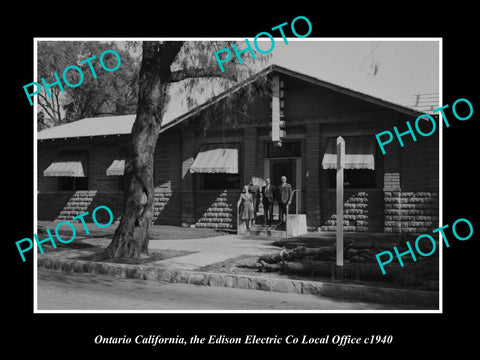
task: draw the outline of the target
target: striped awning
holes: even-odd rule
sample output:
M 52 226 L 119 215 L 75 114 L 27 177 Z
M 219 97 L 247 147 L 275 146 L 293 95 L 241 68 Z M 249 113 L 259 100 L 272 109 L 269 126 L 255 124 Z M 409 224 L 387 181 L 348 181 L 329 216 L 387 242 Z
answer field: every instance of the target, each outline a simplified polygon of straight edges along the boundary
M 44 170 L 43 175 L 47 177 L 87 177 L 87 168 L 86 164 L 87 154 L 83 151 L 70 151 L 68 152 L 60 152 L 55 160 Z
M 345 169 L 368 169 L 375 170 L 375 143 L 372 136 L 354 136 L 352 137 L 344 137 L 345 143 Z M 322 169 L 337 169 L 336 138 L 328 138 L 327 147 L 322 162 Z
M 107 169 L 106 171 L 106 175 L 109 176 L 123 176 L 124 174 L 125 163 L 125 159 L 115 159 Z
M 113 161 L 107 169 L 106 171 L 106 175 L 109 176 L 122 176 L 124 175 L 125 165 L 126 152 L 125 148 L 121 148 L 118 152 Z
M 221 173 L 238 174 L 238 158 L 239 146 L 235 144 L 210 144 L 206 145 L 203 145 L 190 168 L 190 172 L 195 173 Z

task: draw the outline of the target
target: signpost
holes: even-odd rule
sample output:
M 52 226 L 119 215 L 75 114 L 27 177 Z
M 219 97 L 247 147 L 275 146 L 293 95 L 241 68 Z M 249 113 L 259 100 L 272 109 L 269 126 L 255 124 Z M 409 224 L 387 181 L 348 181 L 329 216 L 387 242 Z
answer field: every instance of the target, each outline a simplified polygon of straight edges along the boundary
M 337 139 L 337 159 L 336 182 L 336 255 L 335 278 L 338 279 L 343 279 L 343 262 L 344 258 L 343 249 L 344 249 L 343 242 L 343 214 L 344 192 L 344 177 L 345 155 L 345 141 L 340 135 Z

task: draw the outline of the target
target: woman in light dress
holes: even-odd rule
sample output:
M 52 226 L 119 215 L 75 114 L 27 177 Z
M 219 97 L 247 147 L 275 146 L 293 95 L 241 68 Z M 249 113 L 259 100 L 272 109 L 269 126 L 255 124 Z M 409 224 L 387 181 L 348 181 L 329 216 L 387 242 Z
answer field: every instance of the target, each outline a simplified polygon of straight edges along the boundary
M 254 215 L 253 197 L 251 193 L 249 191 L 249 186 L 245 185 L 243 188 L 239 201 L 240 201 L 240 215 L 242 220 L 245 220 L 246 226 L 246 227 L 249 231 L 250 229 Z

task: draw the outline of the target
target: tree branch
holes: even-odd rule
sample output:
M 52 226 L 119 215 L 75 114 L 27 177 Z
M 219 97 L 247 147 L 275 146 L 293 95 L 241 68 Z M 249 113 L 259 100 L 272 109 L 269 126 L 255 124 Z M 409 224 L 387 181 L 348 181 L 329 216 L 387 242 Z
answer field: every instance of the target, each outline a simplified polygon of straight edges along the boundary
M 55 99 L 57 104 L 56 107 L 57 107 L 56 112 L 58 117 L 57 122 L 57 126 L 60 122 L 61 124 L 61 111 L 59 97 L 59 92 L 57 88 L 54 92 Z
M 55 119 L 53 113 L 51 111 L 50 106 L 47 106 L 48 103 L 44 104 L 43 101 L 38 101 L 38 103 L 54 123 L 55 121 Z
M 189 78 L 212 77 L 216 77 L 225 78 L 230 80 L 237 81 L 237 73 L 227 70 L 225 72 L 221 72 L 219 68 L 206 67 L 208 68 L 196 68 L 184 69 L 172 72 L 170 78 L 169 82 L 173 83 L 174 82 L 178 82 Z
M 56 124 L 57 118 L 56 120 L 55 111 L 55 107 L 54 100 L 50 101 L 41 93 L 39 93 L 38 96 L 38 104 L 45 110 L 47 114 L 51 119 L 54 124 Z
M 97 105 L 95 109 L 92 113 L 93 118 L 94 117 L 98 116 L 100 108 L 101 108 L 106 101 L 108 99 L 102 99 Z

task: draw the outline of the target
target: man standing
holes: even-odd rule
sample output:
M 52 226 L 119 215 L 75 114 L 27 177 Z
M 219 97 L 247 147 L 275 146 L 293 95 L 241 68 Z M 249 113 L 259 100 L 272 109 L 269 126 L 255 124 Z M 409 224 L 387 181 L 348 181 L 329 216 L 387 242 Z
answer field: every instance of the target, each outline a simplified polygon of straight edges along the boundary
M 265 181 L 265 186 L 262 187 L 262 193 L 264 212 L 264 223 L 270 225 L 272 225 L 273 215 L 273 206 L 274 200 L 275 188 L 270 182 L 270 178 L 266 178 Z
M 292 189 L 291 184 L 287 183 L 287 179 L 284 175 L 281 178 L 281 184 L 279 188 L 279 200 L 280 216 L 280 220 L 282 224 L 285 224 L 286 220 L 286 207 L 292 193 Z
M 255 221 L 258 210 L 259 205 L 260 191 L 260 187 L 258 186 L 258 182 L 256 178 L 252 177 L 248 186 L 249 191 L 252 195 L 253 199 L 253 210 L 254 214 L 253 219 L 253 224 L 255 224 Z

